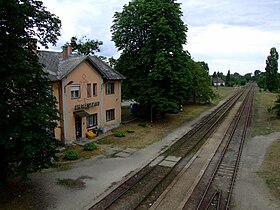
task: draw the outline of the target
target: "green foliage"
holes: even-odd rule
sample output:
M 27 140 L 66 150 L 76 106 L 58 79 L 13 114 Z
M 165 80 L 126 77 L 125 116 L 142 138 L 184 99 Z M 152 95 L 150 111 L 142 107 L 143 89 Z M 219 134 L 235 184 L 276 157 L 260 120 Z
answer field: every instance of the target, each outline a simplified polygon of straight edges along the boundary
M 84 145 L 84 150 L 91 151 L 96 149 L 97 147 L 95 143 L 91 142 L 87 143 Z
M 225 85 L 229 87 L 231 86 L 231 80 L 230 71 L 229 69 L 226 77 L 225 84 Z
M 186 99 L 187 86 L 190 80 L 190 70 L 186 65 L 190 55 L 183 50 L 183 46 L 186 42 L 186 37 L 187 27 L 181 19 L 182 13 L 180 8 L 180 4 L 170 1 L 154 0 L 156 1 L 142 0 L 132 0 L 129 4 L 124 6 L 122 12 L 116 12 L 114 16 L 112 31 L 112 39 L 117 47 L 122 52 L 114 67 L 127 78 L 122 84 L 122 94 L 124 98 L 132 98 L 139 102 L 147 117 L 152 107 L 154 113 L 159 112 L 164 112 L 170 109 L 178 107 Z
M 0 34 L 1 39 L 0 50 L 0 60 L 1 64 L 0 71 L 1 78 L 0 83 L 0 156 L 0 183 L 5 183 L 8 177 L 19 176 L 24 179 L 27 178 L 27 174 L 48 167 L 51 163 L 51 159 L 55 157 L 55 150 L 57 141 L 53 138 L 53 130 L 57 125 L 56 121 L 59 120 L 55 103 L 55 98 L 51 95 L 50 84 L 46 73 L 43 72 L 42 67 L 38 62 L 38 57 L 34 51 L 36 42 L 46 47 L 48 43 L 55 44 L 60 33 L 61 22 L 56 16 L 48 12 L 41 2 L 33 0 L 22 1 L 10 0 L 10 1 L 0 1 L 0 11 L 1 15 Z
M 266 63 L 266 69 L 265 67 L 266 73 L 266 81 L 267 89 L 271 92 L 273 92 L 278 91 L 279 87 L 279 76 L 277 72 L 278 72 L 278 63 L 279 55 L 275 47 L 274 47 L 270 49 L 270 54 L 267 58 Z
M 121 130 L 118 130 L 114 132 L 114 136 L 117 137 L 125 137 L 125 132 Z
M 127 133 L 134 133 L 136 131 L 131 128 L 128 128 L 127 131 Z
M 68 150 L 70 151 L 66 151 L 64 155 L 64 158 L 68 160 L 77 160 L 79 157 L 79 153 L 78 152 L 73 150 Z
M 280 116 L 280 95 L 278 95 L 278 97 L 276 101 L 275 100 L 275 105 L 271 108 L 268 109 L 269 112 L 274 111 L 279 118 Z
M 192 60 L 189 60 L 189 64 L 188 64 L 191 68 L 192 77 L 191 79 L 191 83 L 188 90 L 189 98 L 190 98 L 192 102 L 196 103 L 197 101 L 201 103 L 209 102 L 215 95 L 210 87 L 209 75 L 208 74 L 202 67 L 199 62 L 196 62 Z
M 98 52 L 100 52 L 100 46 L 104 44 L 103 43 L 102 41 L 94 40 L 87 39 L 86 36 L 83 36 L 83 37 L 79 39 L 76 37 L 72 37 L 71 40 L 70 44 L 72 47 L 73 51 L 77 51 L 77 53 L 85 55 L 93 55 L 95 51 Z

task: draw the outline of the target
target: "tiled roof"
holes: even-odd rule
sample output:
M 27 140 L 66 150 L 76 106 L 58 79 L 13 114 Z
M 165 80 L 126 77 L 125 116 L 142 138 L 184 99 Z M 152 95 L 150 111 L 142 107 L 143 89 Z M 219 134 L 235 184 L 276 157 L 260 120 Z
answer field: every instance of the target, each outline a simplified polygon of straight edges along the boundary
M 225 83 L 222 79 L 218 77 L 218 78 L 213 77 L 213 83 Z
M 51 81 L 55 81 L 63 79 L 65 77 L 71 73 L 78 65 L 84 61 L 88 61 L 89 62 L 95 67 L 102 77 L 107 79 L 110 80 L 122 80 L 126 78 L 121 74 L 115 70 L 96 56 L 90 56 L 73 54 L 69 55 L 66 59 L 63 59 L 62 54 L 61 52 L 45 51 L 38 51 L 39 61 L 41 63 L 44 65 L 44 71 L 48 73 L 49 73 L 49 78 Z

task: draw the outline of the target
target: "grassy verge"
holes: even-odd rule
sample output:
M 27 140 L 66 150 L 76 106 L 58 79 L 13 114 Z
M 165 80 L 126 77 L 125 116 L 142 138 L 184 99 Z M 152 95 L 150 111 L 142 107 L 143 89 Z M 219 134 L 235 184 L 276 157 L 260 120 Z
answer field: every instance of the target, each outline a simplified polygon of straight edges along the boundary
M 254 107 L 252 132 L 252 136 L 265 135 L 269 134 L 273 132 L 279 132 L 280 130 L 280 122 L 279 118 L 277 118 L 275 113 L 270 113 L 268 112 L 268 108 L 272 107 L 274 104 L 274 102 L 277 98 L 277 94 L 262 91 L 262 92 L 257 91 L 255 95 Z
M 280 148 L 280 139 L 278 139 L 271 145 L 269 147 L 266 152 L 264 161 L 263 161 L 262 165 L 261 170 L 258 174 L 265 180 L 265 182 L 272 193 L 280 202 L 280 164 L 279 160 L 280 156 L 279 154 Z
M 255 96 L 252 132 L 252 136 L 265 135 L 275 132 L 280 132 L 280 119 L 276 117 L 276 113 L 268 113 L 268 108 L 272 107 L 277 97 L 277 94 L 261 91 L 263 92 L 258 91 Z M 279 160 L 280 156 L 280 138 L 270 145 L 266 152 L 265 157 L 260 170 L 258 173 L 259 176 L 264 179 L 265 182 L 272 193 L 280 201 L 280 164 Z
M 214 89 L 218 97 L 214 99 L 211 104 L 200 105 L 198 104 L 192 105 L 194 104 L 187 105 L 183 107 L 183 111 L 176 114 L 167 114 L 165 118 L 158 121 L 152 123 L 148 121 L 136 121 L 121 125 L 117 130 L 126 131 L 129 129 L 135 130 L 133 133 L 126 133 L 125 137 L 115 137 L 114 135 L 110 135 L 100 140 L 98 144 L 102 145 L 106 144 L 107 145 L 116 146 L 126 148 L 135 148 L 139 149 L 158 141 L 167 135 L 173 130 L 179 127 L 185 123 L 192 120 L 197 117 L 203 112 L 208 110 L 219 103 L 223 99 L 233 93 L 237 89 L 228 87 L 219 87 L 218 89 Z M 144 127 L 138 125 L 142 123 L 147 125 Z M 129 112 L 126 113 L 129 114 Z M 125 118 L 128 119 L 128 117 Z

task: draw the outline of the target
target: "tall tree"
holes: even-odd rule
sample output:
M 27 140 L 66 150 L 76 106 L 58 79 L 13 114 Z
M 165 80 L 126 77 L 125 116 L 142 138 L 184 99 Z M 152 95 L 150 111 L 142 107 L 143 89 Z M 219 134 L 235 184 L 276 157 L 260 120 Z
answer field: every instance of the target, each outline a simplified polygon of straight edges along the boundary
M 78 39 L 78 38 L 74 36 L 74 37 L 71 38 L 70 44 L 72 47 L 73 51 L 75 51 L 80 54 L 87 55 L 92 55 L 96 52 L 100 52 L 100 46 L 103 45 L 103 42 L 98 40 L 91 40 L 85 37 L 84 35 L 83 37 Z
M 212 77 L 215 78 L 217 78 L 218 77 L 216 71 L 214 72 Z
M 231 82 L 230 79 L 231 81 L 230 70 L 228 70 L 228 72 L 226 76 L 225 85 L 227 86 L 231 86 Z
M 37 41 L 46 48 L 48 43 L 55 44 L 60 33 L 61 22 L 57 17 L 46 10 L 41 1 L 29 0 L 10 0 L 0 2 L 0 34 L 1 38 L 0 45 L 0 76 L 1 74 L 0 86 L 0 183 L 6 183 L 8 177 L 15 176 L 27 177 L 27 173 L 39 170 L 50 165 L 52 159 L 55 155 L 56 140 L 54 139 L 52 131 L 56 126 L 56 121 L 58 117 L 55 103 L 55 99 L 51 94 L 50 86 L 47 74 L 43 72 L 42 67 L 38 62 L 38 58 L 35 51 Z
M 190 75 L 189 69 L 186 65 L 190 56 L 183 50 L 183 46 L 186 42 L 186 37 L 187 27 L 181 19 L 182 13 L 179 4 L 172 0 L 132 0 L 129 4 L 124 6 L 122 12 L 116 12 L 114 16 L 113 25 L 111 29 L 113 34 L 112 38 L 119 51 L 123 51 L 117 61 L 115 68 L 123 74 L 127 78 L 123 83 L 123 93 L 125 97 L 134 99 L 139 102 L 148 110 L 163 112 L 169 109 L 176 108 L 183 102 L 185 98 Z
M 274 47 L 270 49 L 270 54 L 267 58 L 266 63 L 266 69 L 265 67 L 266 73 L 266 83 L 267 87 L 270 92 L 277 91 L 278 91 L 279 87 L 279 83 L 278 68 L 278 63 L 279 55 L 275 47 Z

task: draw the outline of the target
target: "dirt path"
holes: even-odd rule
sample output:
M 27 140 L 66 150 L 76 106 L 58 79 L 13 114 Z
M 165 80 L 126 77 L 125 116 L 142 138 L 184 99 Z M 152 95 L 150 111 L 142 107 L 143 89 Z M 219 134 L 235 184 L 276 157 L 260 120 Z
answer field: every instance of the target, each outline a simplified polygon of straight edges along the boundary
M 241 161 L 239 168 L 238 177 L 235 186 L 233 196 L 233 203 L 232 208 L 238 210 L 273 210 L 280 209 L 280 205 L 269 191 L 264 181 L 259 177 L 257 173 L 260 169 L 261 165 L 263 161 L 266 150 L 271 143 L 280 137 L 280 133 L 273 133 L 266 136 L 259 136 L 252 138 L 248 138 L 245 143 L 243 150 Z

